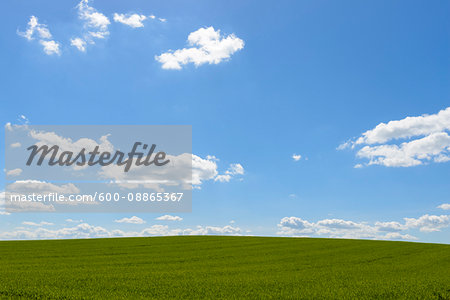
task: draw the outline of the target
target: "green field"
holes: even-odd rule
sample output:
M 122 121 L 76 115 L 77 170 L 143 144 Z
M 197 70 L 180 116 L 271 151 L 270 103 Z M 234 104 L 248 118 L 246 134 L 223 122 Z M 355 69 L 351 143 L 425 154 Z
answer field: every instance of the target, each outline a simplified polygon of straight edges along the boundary
M 37 241 L 0 241 L 0 298 L 34 298 L 85 299 L 144 298 L 167 299 L 179 298 L 202 299 L 318 299 L 322 298 L 343 299 L 450 299 L 450 245 L 410 243 L 400 242 L 326 239 L 251 237 L 180 236 L 171 237 Z

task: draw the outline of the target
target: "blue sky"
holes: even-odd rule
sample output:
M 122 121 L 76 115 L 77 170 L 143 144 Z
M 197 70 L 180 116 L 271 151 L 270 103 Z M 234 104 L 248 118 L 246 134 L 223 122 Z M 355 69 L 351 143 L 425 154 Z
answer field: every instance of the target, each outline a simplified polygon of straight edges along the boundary
M 94 26 L 80 16 L 79 1 L 8 1 L 1 2 L 3 16 L 0 20 L 0 79 L 1 123 L 21 123 L 20 115 L 26 116 L 31 124 L 189 124 L 193 130 L 193 153 L 204 159 L 210 154 L 218 158 L 217 171 L 223 174 L 232 163 L 239 163 L 245 170 L 244 174 L 223 182 L 205 179 L 200 190 L 194 190 L 192 214 L 178 214 L 182 221 L 154 220 L 162 214 L 20 214 L 0 215 L 1 238 L 44 238 L 61 237 L 61 230 L 69 228 L 75 237 L 109 235 L 116 229 L 126 232 L 156 234 L 177 234 L 188 228 L 199 234 L 205 233 L 406 239 L 427 242 L 450 243 L 450 210 L 437 207 L 450 202 L 449 170 L 447 140 L 449 117 L 445 110 L 450 106 L 449 3 L 445 1 L 424 2 L 420 1 L 289 1 L 285 2 L 253 1 L 90 1 L 84 4 L 88 14 L 103 15 L 111 24 Z M 197 66 L 193 63 L 180 64 L 180 69 L 166 69 L 155 57 L 174 50 L 192 47 L 187 43 L 188 35 L 210 27 L 222 39 L 230 38 L 235 50 L 222 49 L 226 56 L 213 63 L 206 62 Z M 429 137 L 441 140 L 420 148 L 418 153 L 407 150 L 375 155 L 377 145 L 400 145 Z M 37 17 L 40 28 L 47 28 L 53 37 L 43 37 L 35 30 L 32 41 L 23 36 L 31 16 Z M 129 17 L 134 14 L 145 16 L 140 28 L 114 21 L 114 13 Z M 386 139 L 386 132 L 374 130 L 376 126 L 394 120 L 404 120 L 397 128 L 394 122 L 385 129 L 392 134 Z M 46 53 L 40 41 L 59 43 L 58 49 Z M 146 222 L 139 224 L 113 221 L 135 216 Z M 75 37 L 86 41 L 82 52 L 70 43 Z M 366 146 L 371 157 L 358 157 L 359 150 Z M 54 224 L 37 226 L 22 223 L 42 221 Z M 103 33 L 105 38 L 88 37 L 88 32 Z M 378 141 L 373 143 L 362 135 L 367 131 Z M 404 119 L 408 117 L 420 118 L 423 114 L 433 115 L 427 119 Z M 349 146 L 341 150 L 336 149 L 348 140 Z M 293 154 L 302 155 L 298 162 L 292 158 Z M 3 138 L 0 156 L 5 156 Z M 66 222 L 68 218 L 84 222 Z

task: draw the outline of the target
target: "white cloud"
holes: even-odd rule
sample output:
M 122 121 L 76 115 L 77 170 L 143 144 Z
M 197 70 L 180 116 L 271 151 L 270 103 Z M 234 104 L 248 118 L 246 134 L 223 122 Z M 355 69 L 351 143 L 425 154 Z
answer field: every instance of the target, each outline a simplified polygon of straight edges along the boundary
M 376 222 L 375 225 L 379 231 L 394 232 L 396 232 L 408 229 L 406 225 L 401 224 L 398 222 L 393 221 L 389 222 Z
M 75 39 L 71 39 L 71 45 L 76 47 L 79 51 L 84 52 L 86 51 L 86 43 L 83 39 L 79 38 L 73 38 Z
M 401 234 L 397 232 L 388 232 L 390 233 L 386 233 L 383 237 L 382 235 L 382 239 L 389 240 L 406 240 L 408 241 L 417 240 L 417 237 L 413 236 L 409 234 Z
M 32 226 L 40 227 L 41 226 L 50 226 L 55 224 L 49 222 L 43 221 L 42 221 L 38 223 L 27 221 L 22 222 L 23 225 Z
M 235 175 L 243 175 L 244 173 L 244 169 L 242 165 L 238 163 L 232 163 L 234 164 L 230 164 L 230 166 L 228 170 L 227 169 L 226 174 Z
M 83 21 L 83 25 L 85 30 L 83 37 L 84 38 L 78 37 L 71 39 L 71 45 L 75 47 L 82 52 L 86 51 L 86 43 L 95 44 L 95 39 L 104 39 L 109 35 L 109 31 L 108 27 L 110 24 L 110 20 L 103 13 L 99 12 L 94 8 L 89 5 L 89 0 L 81 0 L 77 6 L 79 19 Z
M 307 221 L 297 217 L 286 217 L 282 218 L 279 225 L 282 227 L 291 228 L 291 229 L 300 230 L 304 230 L 312 227 L 313 224 Z
M 114 13 L 113 17 L 114 21 L 129 26 L 133 28 L 137 28 L 144 27 L 144 23 L 143 22 L 149 18 L 153 20 L 157 18 L 156 17 L 155 15 L 144 16 L 146 15 L 138 14 L 134 13 L 134 14 L 129 13 L 125 14 Z M 166 22 L 166 19 L 162 18 L 157 19 L 161 22 Z
M 97 32 L 93 31 L 89 31 L 88 33 L 88 37 L 90 38 L 105 39 L 109 34 L 109 32 L 105 32 L 99 31 Z M 92 40 L 88 41 L 92 44 L 94 44 L 94 42 Z
M 360 228 L 361 224 L 353 222 L 354 221 L 349 221 L 338 219 L 324 219 L 326 220 L 321 220 L 316 223 L 319 226 L 328 227 L 326 228 L 345 229 L 353 229 Z
M 58 145 L 62 151 L 66 151 L 79 152 L 84 148 L 88 149 L 92 149 L 98 146 L 100 152 L 109 151 L 107 152 L 111 152 L 115 149 L 108 139 L 108 135 L 101 136 L 98 140 L 98 142 L 92 139 L 86 138 L 81 138 L 75 141 L 70 138 L 66 138 L 58 135 L 54 132 L 38 131 L 34 130 L 30 130 L 29 134 L 33 139 L 37 140 L 36 146 L 49 145 Z
M 30 41 L 34 39 L 35 36 L 39 37 L 39 42 L 43 47 L 44 52 L 48 55 L 54 55 L 52 54 L 60 55 L 60 44 L 52 39 L 52 35 L 49 30 L 45 24 L 40 24 L 37 17 L 31 15 L 26 31 L 23 32 L 18 31 L 18 34 L 23 37 Z
M 10 170 L 6 172 L 6 175 L 9 176 L 19 176 L 22 172 L 23 170 L 19 168 L 15 168 L 17 169 Z
M 393 145 L 365 146 L 357 152 L 357 156 L 361 158 L 365 158 L 369 159 L 369 165 L 375 164 L 382 165 L 389 167 L 407 167 L 421 165 L 429 161 L 440 162 L 449 154 L 450 140 L 450 136 L 444 132 L 439 133 L 434 133 L 423 138 L 414 140 L 409 142 L 405 142 L 399 145 Z
M 51 39 L 52 37 L 51 33 L 50 32 L 45 24 L 41 24 L 38 22 L 38 18 L 34 16 L 31 16 L 26 30 L 27 31 L 23 32 L 18 31 L 18 35 L 22 36 L 28 40 L 33 40 L 35 35 L 36 35 L 37 32 L 37 36 L 42 39 Z
M 232 176 L 227 174 L 223 175 L 217 175 L 214 179 L 214 181 L 223 182 L 229 182 L 231 180 Z
M 417 228 L 421 231 L 426 232 L 440 231 L 440 229 L 450 226 L 450 215 L 441 215 L 439 216 L 426 214 L 416 219 L 414 218 L 404 218 L 407 227 L 412 228 Z
M 215 30 L 212 26 L 207 28 L 201 28 L 189 34 L 188 38 L 188 42 L 191 48 L 185 48 L 174 51 L 169 51 L 155 57 L 156 60 L 161 63 L 163 69 L 181 69 L 184 64 L 193 63 L 196 67 L 206 63 L 211 64 L 217 64 L 230 58 L 232 54 L 244 48 L 244 41 L 233 34 L 226 36 L 221 36 L 220 30 Z
M 83 0 L 77 5 L 80 20 L 85 21 L 85 26 L 91 28 L 104 32 L 106 32 L 110 23 L 109 19 L 103 14 L 99 12 L 94 8 L 89 5 L 89 0 Z
M 103 238 L 112 236 L 111 232 L 102 227 L 98 226 L 93 226 L 86 223 L 82 223 L 74 227 L 64 228 L 53 230 L 48 229 L 40 227 L 33 230 L 22 229 L 10 232 L 6 232 L 0 233 L 0 239 L 6 239 L 20 240 L 27 239 L 56 239 L 79 238 Z
M 8 185 L 7 188 L 8 192 L 23 194 L 33 194 L 31 193 L 40 194 L 47 194 L 51 193 L 66 194 L 77 194 L 81 191 L 72 183 L 70 183 L 59 185 L 47 182 L 34 180 L 18 180 Z
M 199 226 L 198 225 L 196 229 L 185 229 L 182 234 L 189 235 L 240 235 L 242 234 L 242 230 L 240 228 L 231 226 L 232 225 L 227 225 L 223 227 L 211 226 Z
M 321 220 L 317 222 L 309 222 L 300 218 L 290 217 L 290 221 L 283 218 L 278 226 L 279 226 L 280 230 L 277 234 L 291 236 L 316 236 L 334 238 L 352 238 L 375 239 L 407 239 L 412 240 L 416 238 L 408 234 L 400 234 L 396 232 L 379 230 L 377 226 L 371 226 L 365 223 L 360 223 L 347 220 L 331 219 Z M 393 233 L 397 233 L 394 236 Z
M 367 131 L 354 141 L 348 141 L 338 147 L 339 150 L 350 147 L 353 148 L 360 146 L 363 147 L 357 151 L 357 157 L 368 159 L 367 165 L 381 165 L 389 167 L 408 167 L 426 164 L 431 162 L 440 163 L 450 161 L 450 137 L 448 133 L 450 129 L 450 107 L 432 115 L 426 115 L 415 117 L 407 117 L 401 120 L 393 121 L 387 123 L 381 123 L 371 130 Z M 407 141 L 397 142 L 402 139 Z M 363 165 L 357 164 L 358 168 Z
M 162 215 L 164 216 L 157 217 L 156 220 L 171 221 L 181 221 L 184 219 L 178 216 L 166 215 Z
M 446 108 L 447 109 L 442 110 L 436 114 L 428 115 L 424 115 L 416 117 L 407 117 L 401 120 L 391 121 L 387 123 L 381 123 L 371 130 L 366 131 L 356 142 L 356 144 L 369 144 L 384 143 L 393 140 L 403 138 L 410 138 L 416 136 L 426 136 L 435 133 L 442 132 L 446 130 L 450 130 L 450 107 Z
M 218 161 L 220 160 L 215 156 L 213 155 L 207 155 L 206 158 L 207 160 Z
M 232 165 L 231 163 L 227 171 L 225 171 L 225 174 L 221 174 L 216 176 L 214 179 L 214 181 L 225 182 L 229 182 L 232 178 L 234 176 L 238 175 L 242 175 L 246 172 L 245 171 L 242 165 L 238 163 L 233 163 Z
M 294 161 L 299 161 L 300 160 L 302 156 L 299 154 L 294 154 L 293 153 L 292 158 Z
M 6 204 L 8 212 L 31 212 L 29 211 L 38 212 L 53 212 L 55 211 L 55 207 L 51 204 L 47 204 L 40 202 L 8 202 Z
M 9 122 L 8 121 L 5 125 L 5 130 L 9 131 L 20 130 L 28 130 L 28 125 L 29 121 L 26 117 L 21 115 L 18 119 L 17 119 L 20 124 L 12 124 Z M 21 118 L 24 117 L 25 119 Z
M 84 221 L 82 220 L 75 220 L 68 218 L 70 219 L 66 219 L 65 221 L 71 223 L 81 223 Z
M 243 231 L 239 228 L 228 225 L 223 227 L 211 226 L 198 226 L 194 229 L 186 228 L 185 229 L 179 228 L 170 229 L 168 225 L 153 225 L 140 231 L 132 232 L 127 232 L 115 229 L 113 230 L 109 230 L 103 227 L 91 225 L 86 223 L 82 223 L 72 227 L 68 227 L 52 230 L 40 227 L 37 227 L 32 229 L 20 228 L 14 231 L 0 233 L 0 239 L 14 240 L 35 239 L 62 239 L 85 238 L 129 237 L 160 236 L 191 235 L 240 235 Z
M 182 234 L 182 230 L 176 230 L 178 229 L 172 230 L 166 225 L 153 225 L 150 227 L 146 228 L 140 232 L 123 232 L 117 233 L 123 236 L 165 236 L 178 235 Z
M 439 208 L 445 210 L 450 210 L 450 203 L 445 203 L 440 205 L 436 208 Z
M 133 28 L 145 27 L 144 26 L 143 21 L 144 21 L 148 18 L 144 15 L 134 14 L 122 14 L 114 13 L 114 21 L 117 22 L 127 25 Z
M 215 160 L 208 159 L 204 159 L 196 155 L 192 155 L 192 184 L 197 186 L 201 185 L 203 181 L 211 180 L 218 174 L 217 167 Z
M 372 225 L 366 222 L 356 222 L 348 220 L 336 219 L 326 219 L 315 222 L 310 222 L 297 217 L 283 217 L 278 225 L 280 229 L 279 234 L 291 236 L 321 236 L 335 238 L 355 238 L 378 239 L 406 239 L 408 240 L 417 239 L 404 231 L 418 229 L 423 232 L 427 232 L 438 231 L 443 228 L 450 226 L 450 216 L 446 215 L 438 216 L 423 215 L 417 219 L 413 218 L 404 218 L 405 222 L 403 223 L 393 221 L 389 222 L 376 222 Z
M 60 49 L 60 45 L 59 43 L 52 40 L 48 41 L 42 40 L 40 40 L 40 44 L 44 47 L 44 51 L 47 55 L 51 55 L 54 54 L 59 55 L 61 54 Z
M 21 143 L 17 142 L 18 143 L 13 143 L 9 146 L 12 148 L 17 148 L 21 147 Z
M 34 180 L 18 180 L 8 185 L 7 188 L 8 194 L 31 195 L 33 194 L 38 195 L 47 195 L 51 193 L 64 194 L 78 194 L 80 191 L 74 184 L 70 183 L 59 185 L 47 182 Z M 47 202 L 23 201 L 4 201 L 8 211 L 13 212 L 38 211 L 55 211 L 53 204 Z M 72 202 L 68 203 L 64 202 L 57 202 L 60 204 L 72 204 Z
M 19 123 L 27 125 L 25 124 L 29 124 L 29 120 L 26 116 L 22 115 L 20 115 L 18 119 Z
M 5 193 L 4 191 L 0 191 L 0 208 L 4 209 L 3 208 L 5 199 Z M 10 215 L 10 212 L 7 212 L 3 210 L 0 210 L 0 215 Z
M 120 223 L 139 224 L 142 224 L 147 223 L 144 220 L 136 216 L 133 216 L 129 218 L 124 218 L 117 220 L 116 220 L 113 222 Z

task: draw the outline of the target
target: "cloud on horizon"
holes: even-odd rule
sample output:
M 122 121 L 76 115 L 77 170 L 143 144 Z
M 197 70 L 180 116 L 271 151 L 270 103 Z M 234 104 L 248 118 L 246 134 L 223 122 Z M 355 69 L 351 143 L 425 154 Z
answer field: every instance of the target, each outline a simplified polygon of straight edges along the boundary
M 19 240 L 42 239 L 72 239 L 99 238 L 122 237 L 136 237 L 159 236 L 196 235 L 242 235 L 243 231 L 239 228 L 228 225 L 222 227 L 218 226 L 198 226 L 194 228 L 171 228 L 166 225 L 153 225 L 138 231 L 125 231 L 117 229 L 109 230 L 101 226 L 97 226 L 86 223 L 82 223 L 72 227 L 64 227 L 57 229 L 48 229 L 41 226 L 34 226 L 37 228 L 17 228 L 11 231 L 4 232 L 0 232 L 0 240 Z
M 315 222 L 311 222 L 295 216 L 282 218 L 278 224 L 279 230 L 278 234 L 286 236 L 302 236 L 309 237 L 314 236 L 334 238 L 392 239 L 397 240 L 418 240 L 415 236 L 410 235 L 407 231 L 414 229 L 424 232 L 434 232 L 450 226 L 450 215 L 441 215 L 439 216 L 426 214 L 418 218 L 405 218 L 403 223 L 394 221 L 386 222 L 376 222 L 371 225 L 367 222 L 355 222 L 350 220 L 334 219 L 325 219 Z

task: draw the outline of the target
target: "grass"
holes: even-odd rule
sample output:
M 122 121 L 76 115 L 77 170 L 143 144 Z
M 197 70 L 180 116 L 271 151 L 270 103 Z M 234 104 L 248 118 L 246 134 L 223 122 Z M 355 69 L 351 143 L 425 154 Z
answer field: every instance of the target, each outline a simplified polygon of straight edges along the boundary
M 169 299 L 179 298 L 198 299 L 426 299 L 450 299 L 450 245 L 378 241 L 320 239 L 252 237 L 183 236 L 171 237 L 36 241 L 16 241 L 0 242 L 0 298 L 67 299 L 94 299 L 140 298 Z

